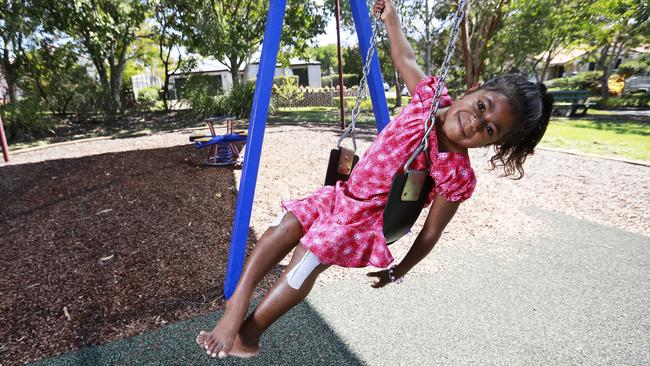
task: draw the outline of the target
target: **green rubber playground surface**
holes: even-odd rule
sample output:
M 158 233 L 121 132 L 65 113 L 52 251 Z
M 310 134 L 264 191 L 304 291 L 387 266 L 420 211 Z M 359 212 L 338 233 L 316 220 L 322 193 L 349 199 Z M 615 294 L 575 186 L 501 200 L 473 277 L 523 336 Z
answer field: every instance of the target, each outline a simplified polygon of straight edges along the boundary
M 545 229 L 499 240 L 514 251 L 476 251 L 469 247 L 437 246 L 436 254 L 452 265 L 433 273 L 408 276 L 402 285 L 373 290 L 360 278 L 321 283 L 315 287 L 308 299 L 274 324 L 263 337 L 261 355 L 253 359 L 211 359 L 195 345 L 195 336 L 199 330 L 212 328 L 220 313 L 170 325 L 152 332 L 41 361 L 35 365 L 461 365 L 469 364 L 522 365 L 650 365 L 650 315 L 650 237 L 531 207 L 521 207 L 520 214 L 541 223 Z M 483 243 L 489 247 L 498 243 Z
M 232 357 L 225 359 L 213 359 L 207 356 L 206 352 L 199 349 L 195 342 L 196 335 L 200 329 L 210 330 L 222 313 L 215 313 L 211 315 L 173 324 L 148 333 L 99 346 L 80 350 L 31 364 L 45 366 L 82 365 L 213 365 L 357 365 L 363 364 L 347 347 L 309 304 L 303 302 L 271 327 L 263 337 L 261 354 L 256 358 L 245 360 Z

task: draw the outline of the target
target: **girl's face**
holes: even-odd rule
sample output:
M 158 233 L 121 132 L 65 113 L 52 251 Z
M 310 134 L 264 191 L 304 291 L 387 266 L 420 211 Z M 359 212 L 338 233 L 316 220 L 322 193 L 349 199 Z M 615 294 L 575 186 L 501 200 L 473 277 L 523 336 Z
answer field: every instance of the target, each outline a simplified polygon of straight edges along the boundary
M 441 129 L 448 141 L 462 148 L 471 148 L 491 145 L 504 139 L 514 127 L 515 117 L 511 107 L 505 96 L 497 92 L 485 90 L 477 90 L 457 99 L 441 116 Z

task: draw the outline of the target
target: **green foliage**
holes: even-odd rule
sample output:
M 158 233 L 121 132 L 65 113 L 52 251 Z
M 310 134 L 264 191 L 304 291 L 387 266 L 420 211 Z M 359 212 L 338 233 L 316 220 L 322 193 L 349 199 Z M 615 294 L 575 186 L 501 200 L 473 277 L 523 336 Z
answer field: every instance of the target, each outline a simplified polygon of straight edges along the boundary
M 373 107 L 372 104 L 372 100 L 369 98 L 364 98 L 361 102 L 360 109 L 361 107 L 361 111 L 372 111 Z M 344 105 L 346 110 L 349 111 L 353 109 L 355 105 L 356 101 L 356 97 L 344 97 Z M 395 106 L 396 96 L 387 96 L 387 102 L 389 106 Z M 412 98 L 407 96 L 402 96 L 402 104 L 405 105 L 409 103 Z M 338 97 L 333 97 L 334 102 L 333 104 L 338 106 L 340 98 Z
M 639 75 L 650 75 L 650 56 L 645 55 L 640 58 L 636 60 L 632 60 L 621 64 L 618 69 L 620 73 L 626 76 Z
M 296 75 L 289 75 L 287 76 L 278 76 L 274 77 L 273 81 L 273 85 L 278 86 L 276 87 L 281 87 L 287 84 L 298 85 L 298 81 L 299 77 Z
M 138 109 L 142 110 L 147 111 L 151 110 L 155 108 L 156 104 L 160 99 L 160 89 L 155 86 L 150 86 L 140 89 L 138 92 L 137 101 L 136 99 Z
M 554 79 L 553 78 L 551 88 L 561 90 L 589 90 L 595 92 L 598 90 L 600 83 L 601 71 L 587 71 L 585 72 L 581 72 L 576 75 L 572 76 Z
M 87 110 L 89 106 L 81 106 L 80 103 L 90 103 L 86 95 L 92 90 L 93 98 L 97 97 L 96 93 L 98 86 L 94 80 L 88 76 L 88 71 L 86 67 L 78 63 L 78 55 L 70 44 L 56 45 L 43 41 L 39 47 L 25 53 L 28 68 L 30 72 L 28 77 L 21 79 L 19 85 L 23 95 L 30 98 L 40 98 L 43 102 L 45 107 L 55 114 L 64 115 L 70 112 L 76 112 L 81 108 Z M 99 104 L 93 103 L 91 108 L 98 108 Z
M 503 21 L 502 31 L 498 31 L 489 46 L 485 75 L 497 75 L 505 73 L 512 73 L 539 74 L 544 70 L 544 66 L 549 56 L 552 58 L 565 48 L 580 42 L 591 25 L 589 17 L 588 6 L 580 2 L 574 1 L 552 0 L 514 0 L 509 2 L 506 14 Z M 538 75 L 539 79 L 543 80 L 543 75 Z
M 650 108 L 650 94 L 643 92 L 639 92 L 637 93 L 632 93 L 624 94 L 620 96 L 616 97 L 602 98 L 594 98 L 590 100 L 595 102 L 598 108 L 605 109 L 639 108 L 645 109 Z
M 179 5 L 182 22 L 182 31 L 186 38 L 189 51 L 221 60 L 236 72 L 245 60 L 249 58 L 261 44 L 264 33 L 269 1 L 241 1 L 235 6 L 231 0 L 200 1 L 196 0 L 182 0 Z M 286 13 L 282 34 L 282 44 L 299 52 L 305 50 L 308 41 L 325 30 L 325 18 L 314 0 L 307 1 L 301 0 L 287 0 Z
M 337 46 L 334 44 L 330 44 L 328 45 L 322 46 L 306 49 L 305 56 L 310 60 L 315 60 L 320 62 L 322 71 L 326 75 L 329 71 L 330 66 L 333 73 L 336 73 L 338 68 Z
M 363 72 L 363 65 L 358 45 L 357 47 L 347 48 L 342 49 L 343 66 L 343 70 L 345 74 L 355 74 L 360 78 Z
M 77 43 L 82 46 L 95 67 L 101 84 L 104 95 L 105 108 L 110 116 L 123 111 L 120 98 L 122 87 L 122 75 L 127 59 L 134 56 L 132 46 L 145 19 L 150 10 L 150 2 L 144 1 L 104 0 L 77 0 L 69 1 L 46 2 L 47 6 L 45 15 L 46 27 L 63 32 Z
M 188 79 L 181 96 L 187 101 L 199 120 L 214 116 L 235 116 L 240 118 L 244 118 L 249 116 L 253 101 L 255 84 L 250 82 L 243 85 L 240 83 L 235 83 L 229 93 L 225 94 L 220 90 L 216 90 L 213 86 L 211 79 L 198 75 L 194 75 Z
M 274 85 L 272 97 L 273 97 L 273 102 L 276 107 L 287 107 L 291 108 L 294 103 L 298 103 L 302 100 L 304 96 L 304 92 L 300 89 L 297 82 L 297 78 L 286 78 L 281 85 Z
M 252 106 L 255 87 L 255 83 L 248 82 L 243 85 L 240 83 L 235 83 L 229 93 L 225 96 L 221 97 L 220 104 L 223 114 L 240 118 L 245 118 L 249 117 Z
M 357 74 L 343 74 L 343 83 L 346 88 L 351 88 L 358 85 L 360 81 L 360 76 Z M 332 86 L 337 87 L 339 86 L 339 79 L 338 74 L 334 74 L 336 75 L 321 77 L 322 86 L 330 86 L 330 83 L 332 83 Z
M 191 75 L 188 79 L 183 88 L 182 93 L 182 99 L 189 103 L 191 109 L 195 112 L 197 119 L 201 120 L 211 116 L 223 115 L 223 109 L 220 102 L 221 100 L 222 93 L 214 88 L 210 79 L 202 75 Z
M 36 98 L 22 98 L 16 103 L 7 105 L 0 108 L 8 142 L 18 142 L 29 141 L 35 138 L 42 137 L 49 133 L 53 133 L 52 129 L 56 123 L 44 113 L 45 109 L 40 100 Z

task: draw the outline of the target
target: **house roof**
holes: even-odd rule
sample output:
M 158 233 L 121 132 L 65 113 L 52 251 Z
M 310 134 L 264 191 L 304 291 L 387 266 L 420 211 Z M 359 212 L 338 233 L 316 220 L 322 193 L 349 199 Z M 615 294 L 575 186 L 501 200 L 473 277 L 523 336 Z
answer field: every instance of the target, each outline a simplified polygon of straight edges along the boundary
M 650 53 L 650 44 L 644 44 L 646 45 L 641 45 L 637 47 L 632 49 L 631 51 L 639 53 Z
M 211 59 L 202 59 L 197 65 L 191 72 L 192 73 L 222 72 L 226 72 L 229 70 L 227 66 L 221 62 L 217 60 Z M 320 65 L 320 61 L 307 61 L 295 58 L 290 60 L 290 66 L 316 65 Z M 246 65 L 241 65 L 238 71 L 244 71 Z M 276 67 L 281 67 L 281 63 L 276 63 Z M 174 74 L 184 74 L 180 70 Z M 259 61 L 255 61 L 250 64 L 259 64 Z
M 555 56 L 553 58 L 550 63 L 550 66 L 564 65 L 578 58 L 583 56 L 589 52 L 585 49 L 578 48 L 574 49 L 565 49 L 561 51 Z

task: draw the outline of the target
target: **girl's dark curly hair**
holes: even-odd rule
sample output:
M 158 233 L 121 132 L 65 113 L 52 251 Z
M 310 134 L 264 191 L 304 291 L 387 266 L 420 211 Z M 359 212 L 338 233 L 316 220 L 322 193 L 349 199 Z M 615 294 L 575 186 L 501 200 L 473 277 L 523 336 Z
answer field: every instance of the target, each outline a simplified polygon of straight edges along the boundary
M 533 83 L 518 75 L 503 75 L 486 82 L 480 89 L 498 92 L 506 97 L 512 109 L 516 116 L 513 130 L 501 141 L 494 145 L 495 155 L 491 157 L 489 162 L 491 170 L 502 166 L 505 176 L 518 175 L 513 179 L 521 179 L 524 174 L 523 164 L 528 156 L 533 154 L 535 146 L 540 142 L 547 128 L 553 106 L 553 96 L 547 93 L 546 86 L 542 83 Z

